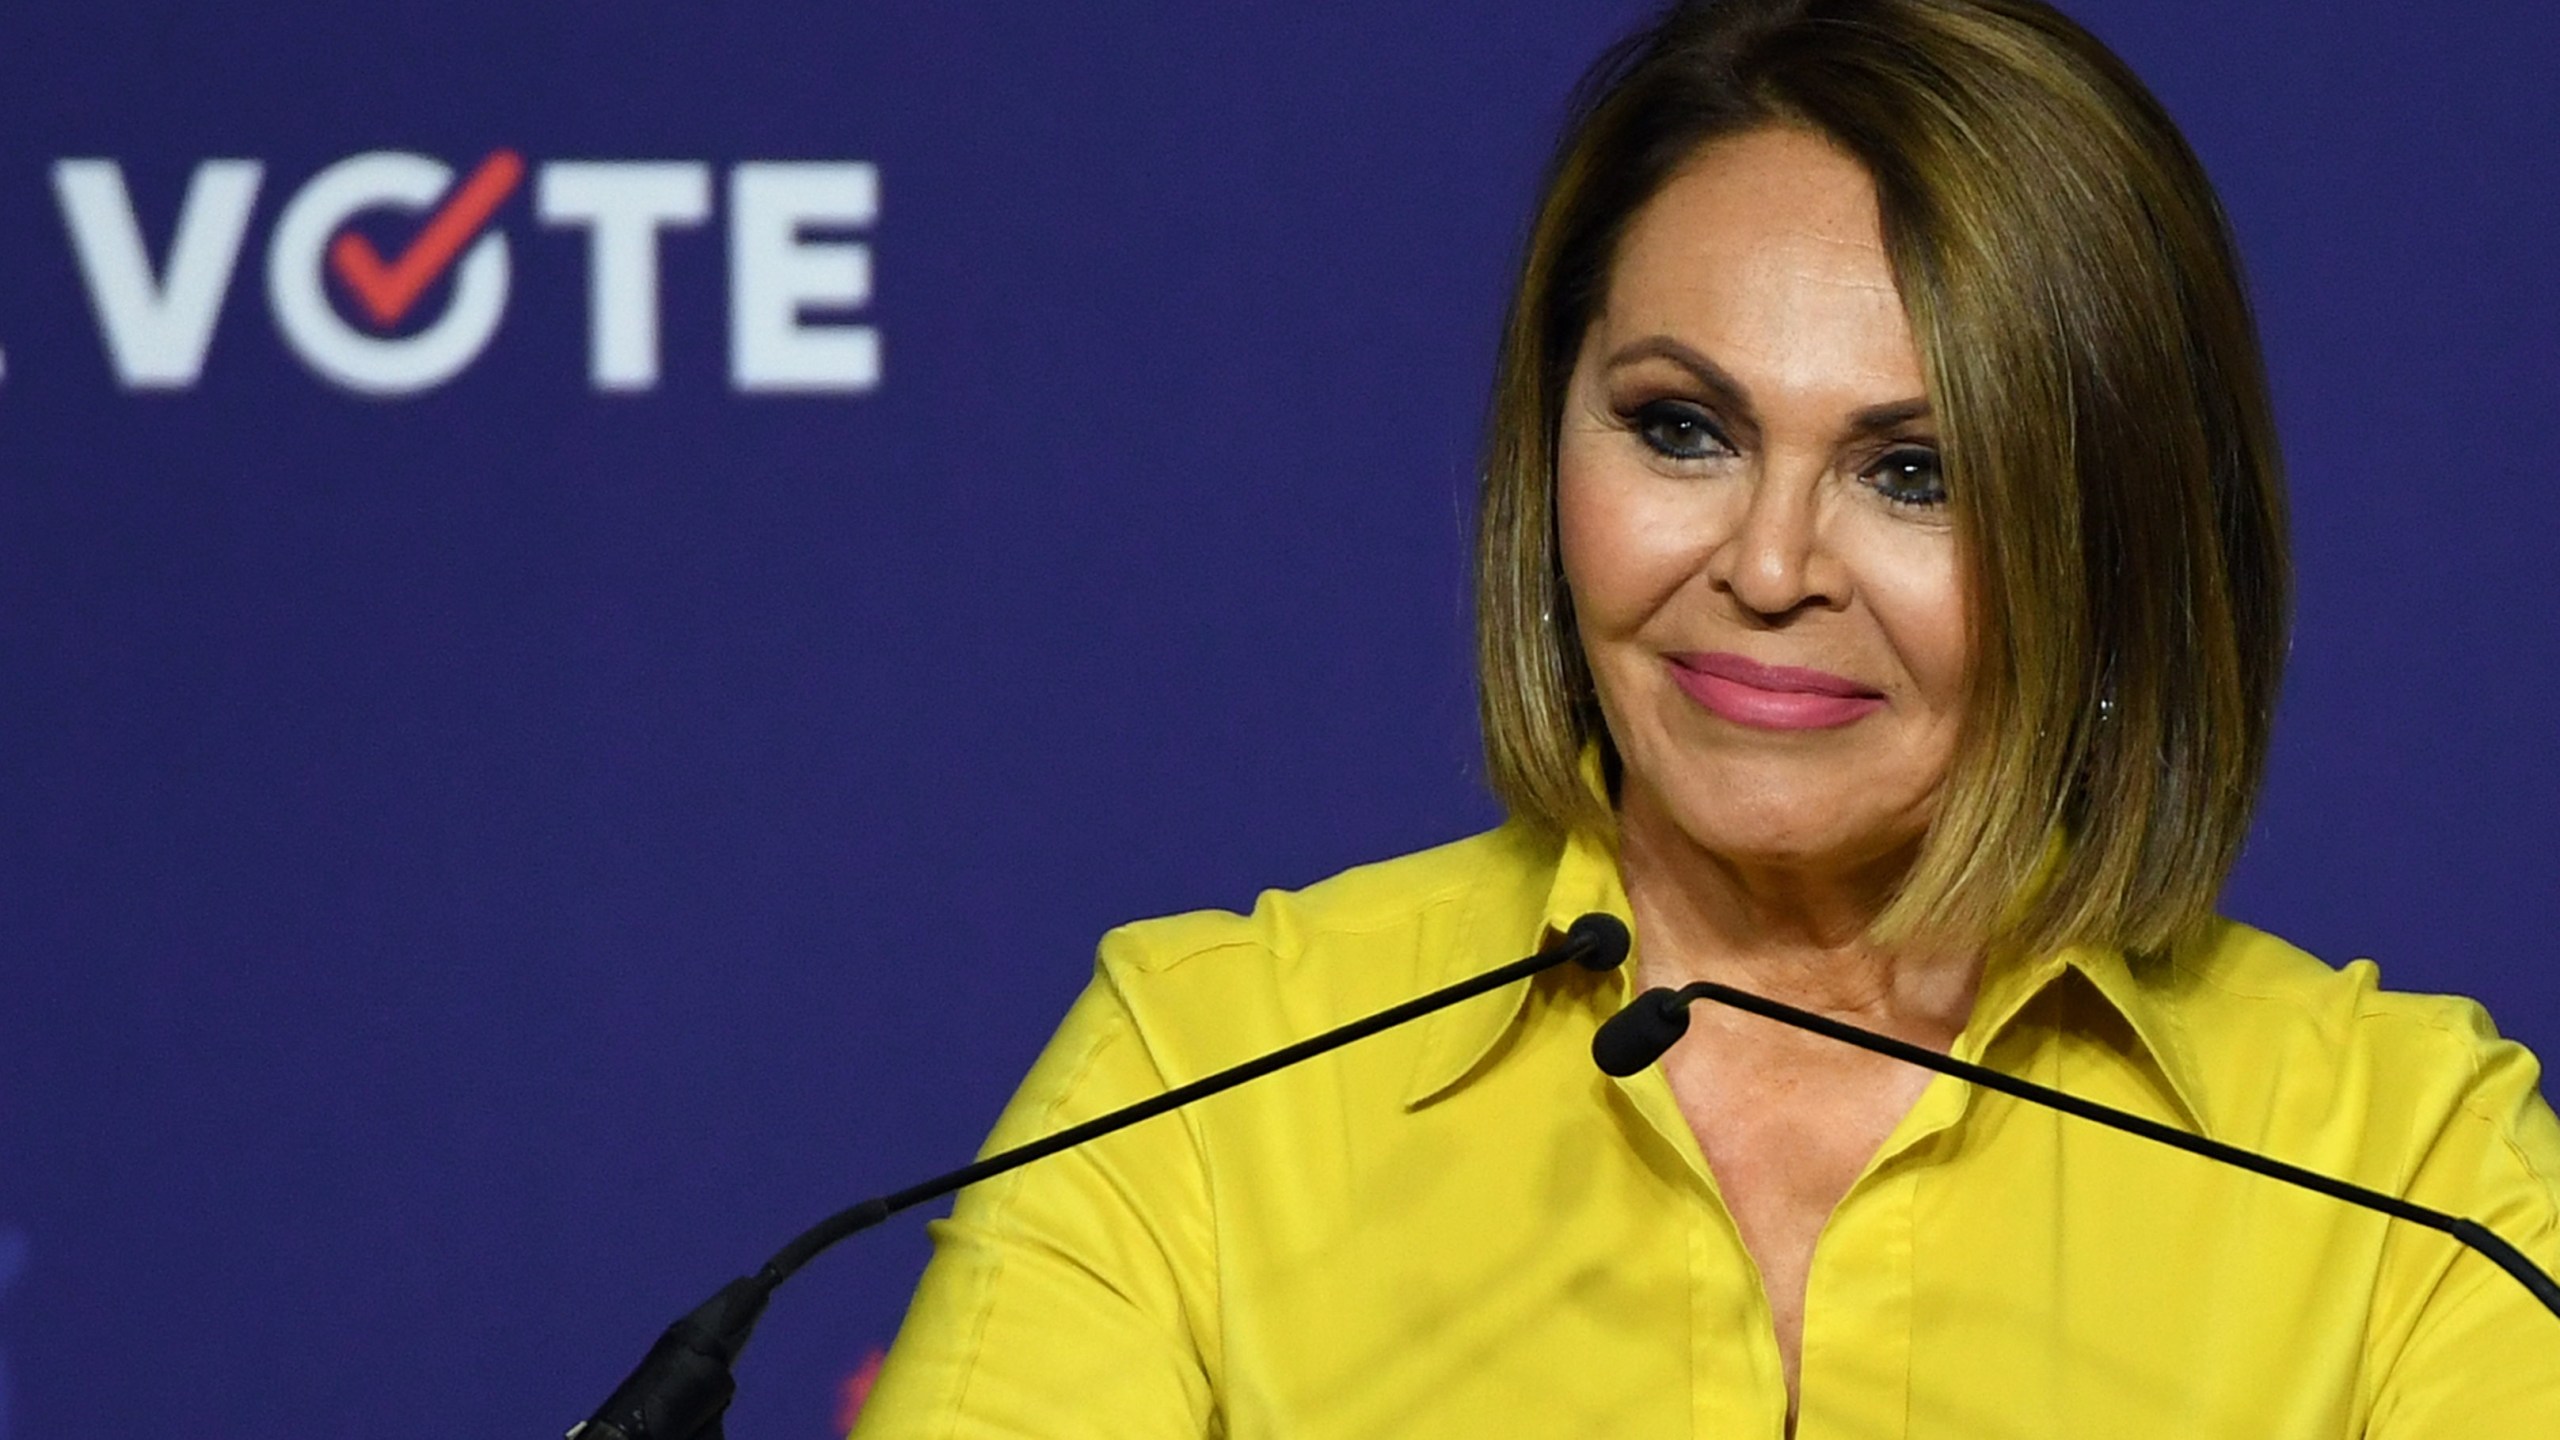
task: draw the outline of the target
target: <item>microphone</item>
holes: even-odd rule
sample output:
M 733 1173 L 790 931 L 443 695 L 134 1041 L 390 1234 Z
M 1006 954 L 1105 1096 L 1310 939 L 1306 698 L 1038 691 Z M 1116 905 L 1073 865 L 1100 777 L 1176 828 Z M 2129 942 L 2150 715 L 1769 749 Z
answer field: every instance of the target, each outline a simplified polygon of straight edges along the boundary
M 1659 986 L 1646 991 L 1600 1026 L 1592 1038 L 1592 1056 L 1600 1069 L 1613 1077 L 1628 1078 L 1652 1064 L 1686 1032 L 1689 1022 L 1687 1003 L 1680 993 Z
M 1011 1149 L 840 1211 L 795 1238 L 754 1274 L 738 1278 L 668 1328 L 636 1367 L 590 1418 L 568 1431 L 569 1440 L 720 1440 L 724 1413 L 736 1390 L 732 1367 L 777 1286 L 828 1247 L 907 1209 L 1178 1108 L 1568 962 L 1598 973 L 1616 968 L 1630 952 L 1629 931 L 1619 919 L 1597 911 L 1576 919 L 1556 942 L 1533 954 Z
M 1720 983 L 1699 981 L 1677 989 L 1651 988 L 1599 1027 L 1591 1045 L 1596 1065 L 1611 1076 L 1628 1077 L 1656 1061 L 1689 1027 L 1689 1005 L 1701 998 L 1944 1074 L 2045 1107 L 2445 1233 L 2492 1261 L 2523 1285 L 2547 1309 L 2560 1318 L 2560 1285 L 2507 1241 L 2479 1223 L 2224 1143 Z

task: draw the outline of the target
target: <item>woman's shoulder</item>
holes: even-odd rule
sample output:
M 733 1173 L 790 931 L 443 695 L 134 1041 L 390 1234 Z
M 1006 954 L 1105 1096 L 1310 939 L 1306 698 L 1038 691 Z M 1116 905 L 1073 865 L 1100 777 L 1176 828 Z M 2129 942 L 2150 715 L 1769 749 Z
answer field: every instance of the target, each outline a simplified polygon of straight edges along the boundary
M 2242 1143 L 2296 1151 L 2335 1143 L 2386 1163 L 2385 1187 L 2401 1191 L 2455 1150 L 2472 1185 L 2498 1176 L 2544 1197 L 2560 1196 L 2560 1128 L 2540 1093 L 2540 1064 L 2525 1047 L 2500 1035 L 2483 1006 L 2467 997 L 2389 990 L 2375 961 L 2360 958 L 2336 967 L 2266 932 L 2227 919 L 2176 952 L 2149 982 L 2165 1004 L 2215 1133 Z
M 2483 1006 L 2468 997 L 2387 989 L 2376 961 L 2360 958 L 2335 966 L 2265 931 L 2226 918 L 2172 954 L 2156 986 L 2175 1009 L 2183 1029 L 2206 1049 L 2284 1058 L 2345 1072 L 2384 1060 L 2399 1074 L 2440 1071 L 2456 1076 L 2503 1064 L 2534 1062 L 2521 1047 L 2500 1037 Z
M 1143 1033 L 1214 1036 L 1221 1051 L 1259 1042 L 1283 1043 L 1513 959 L 1534 949 L 1560 846 L 1516 823 L 1404 856 L 1354 867 L 1301 889 L 1263 891 L 1249 911 L 1201 910 L 1132 922 L 1106 933 L 1098 950 L 1098 980 L 1129 1011 Z
M 1265 890 L 1248 912 L 1206 909 L 1131 922 L 1106 934 L 1102 948 L 1105 965 L 1125 972 L 1157 973 L 1241 950 L 1289 963 L 1343 948 L 1368 952 L 1413 943 L 1455 922 L 1469 929 L 1502 928 L 1505 919 L 1535 920 L 1556 861 L 1557 845 L 1523 826 L 1507 825 L 1439 846 L 1351 868 L 1303 888 Z

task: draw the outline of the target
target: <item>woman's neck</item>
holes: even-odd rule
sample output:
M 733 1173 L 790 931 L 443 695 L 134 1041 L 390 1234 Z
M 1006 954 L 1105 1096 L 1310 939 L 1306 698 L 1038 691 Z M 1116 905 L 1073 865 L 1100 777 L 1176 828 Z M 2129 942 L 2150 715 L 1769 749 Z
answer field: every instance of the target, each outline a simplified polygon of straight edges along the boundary
M 1837 863 L 1728 857 L 1708 852 L 1689 838 L 1667 813 L 1629 786 L 1620 809 L 1619 862 L 1640 938 L 1639 980 L 1646 985 L 1675 985 L 1702 979 L 1719 981 L 1840 1017 L 1952 1041 L 1969 1017 L 1981 970 L 1979 954 L 1886 949 L 1870 943 L 1867 934 L 1909 866 L 1917 841 L 1891 854 Z

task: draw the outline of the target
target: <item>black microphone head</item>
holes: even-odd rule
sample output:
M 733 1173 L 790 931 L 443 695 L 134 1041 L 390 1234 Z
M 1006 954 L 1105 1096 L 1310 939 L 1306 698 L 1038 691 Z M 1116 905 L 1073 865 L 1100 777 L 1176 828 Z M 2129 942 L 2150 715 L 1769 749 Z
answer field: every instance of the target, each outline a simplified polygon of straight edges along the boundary
M 1648 990 L 1597 1029 L 1591 1045 L 1594 1061 L 1603 1072 L 1618 1077 L 1630 1076 L 1652 1064 L 1684 1034 L 1689 1022 L 1688 1002 L 1677 992 L 1664 987 Z
M 1604 912 L 1591 912 L 1578 917 L 1567 929 L 1566 939 L 1578 947 L 1575 962 L 1591 971 L 1602 972 L 1614 969 L 1625 961 L 1631 948 L 1631 938 L 1627 926 L 1617 918 Z

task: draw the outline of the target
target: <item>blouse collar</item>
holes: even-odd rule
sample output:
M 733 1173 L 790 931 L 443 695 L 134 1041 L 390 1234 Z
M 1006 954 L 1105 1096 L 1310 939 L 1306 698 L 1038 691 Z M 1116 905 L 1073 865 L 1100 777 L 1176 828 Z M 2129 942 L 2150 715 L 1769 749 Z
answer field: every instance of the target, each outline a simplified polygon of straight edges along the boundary
M 2076 946 L 2039 958 L 1994 958 L 1986 967 L 1970 1021 L 1953 1048 L 1957 1057 L 1977 1062 L 2041 995 L 2075 975 L 2117 1014 L 2191 1126 L 2203 1130 L 2206 1095 L 2173 995 L 2181 976 L 2168 956 L 2135 961 L 2108 947 Z M 1562 838 L 1542 904 L 1521 928 L 1481 922 L 1459 937 L 1461 953 L 1482 952 L 1484 967 L 1554 942 L 1581 915 L 1599 910 L 1635 926 L 1611 839 L 1577 831 Z M 1409 1109 L 1436 1099 L 1470 1079 L 1524 1020 L 1534 986 L 1519 985 L 1431 1016 L 1405 1102 Z M 1597 1022 L 1634 998 L 1634 953 L 1626 964 L 1588 986 Z

